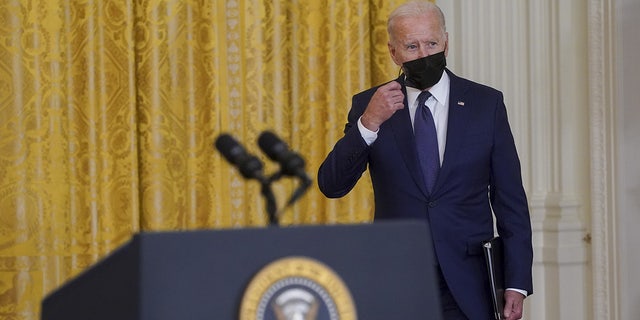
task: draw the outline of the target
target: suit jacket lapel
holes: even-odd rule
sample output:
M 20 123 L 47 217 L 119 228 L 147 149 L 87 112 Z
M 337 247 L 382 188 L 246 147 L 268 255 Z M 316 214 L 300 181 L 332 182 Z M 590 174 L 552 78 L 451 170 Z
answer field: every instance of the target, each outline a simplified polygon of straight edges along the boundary
M 455 160 L 460 149 L 467 126 L 467 122 L 470 120 L 468 111 L 472 106 L 473 101 L 465 100 L 468 87 L 463 81 L 448 70 L 447 71 L 450 78 L 449 107 L 446 144 L 443 161 L 434 189 L 434 196 L 436 196 L 442 185 L 446 182 L 451 171 L 452 164 Z
M 405 97 L 404 100 L 404 108 L 396 112 L 388 121 L 390 128 L 394 133 L 395 139 L 403 159 L 416 184 L 426 198 L 428 195 L 420 169 L 418 158 L 415 146 L 415 139 L 410 118 L 407 98 L 407 94 L 403 74 L 397 80 L 402 86 L 402 90 Z

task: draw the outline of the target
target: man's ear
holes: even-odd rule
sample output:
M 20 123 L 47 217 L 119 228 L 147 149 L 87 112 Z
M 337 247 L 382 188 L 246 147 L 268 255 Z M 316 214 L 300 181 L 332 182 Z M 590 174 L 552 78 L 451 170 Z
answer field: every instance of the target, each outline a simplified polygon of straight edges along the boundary
M 448 55 L 448 32 L 445 32 L 445 47 L 444 49 L 445 57 L 449 56 Z
M 390 55 L 392 59 L 396 65 L 401 66 L 401 63 L 398 62 L 398 60 L 396 56 L 396 51 L 395 47 L 390 43 L 392 42 L 388 42 L 388 47 Z

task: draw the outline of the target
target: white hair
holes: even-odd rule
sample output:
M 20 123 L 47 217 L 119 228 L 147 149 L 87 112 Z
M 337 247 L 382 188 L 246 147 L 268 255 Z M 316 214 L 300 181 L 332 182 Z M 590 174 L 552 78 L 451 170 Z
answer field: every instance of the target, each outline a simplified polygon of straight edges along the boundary
M 387 23 L 387 31 L 390 39 L 392 38 L 394 25 L 396 19 L 400 17 L 414 16 L 422 16 L 431 13 L 435 13 L 441 27 L 443 34 L 446 32 L 445 18 L 443 13 L 439 7 L 435 4 L 431 2 L 427 1 L 411 1 L 401 5 L 394 10 L 389 16 Z

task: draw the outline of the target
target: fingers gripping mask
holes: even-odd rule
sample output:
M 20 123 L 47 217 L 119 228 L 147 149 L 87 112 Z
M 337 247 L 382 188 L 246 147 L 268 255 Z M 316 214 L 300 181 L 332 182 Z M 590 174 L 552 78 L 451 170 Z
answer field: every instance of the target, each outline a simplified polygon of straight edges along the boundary
M 403 63 L 402 68 L 406 76 L 406 85 L 412 87 L 422 90 L 433 86 L 439 81 L 445 68 L 446 64 L 445 53 L 443 51 L 438 53 L 414 60 Z

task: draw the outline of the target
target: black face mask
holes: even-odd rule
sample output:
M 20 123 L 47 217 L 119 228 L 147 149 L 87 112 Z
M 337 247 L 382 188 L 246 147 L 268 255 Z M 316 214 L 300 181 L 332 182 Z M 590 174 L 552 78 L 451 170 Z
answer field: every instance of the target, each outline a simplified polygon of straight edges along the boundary
M 412 87 L 422 90 L 433 86 L 439 81 L 445 68 L 446 64 L 445 53 L 443 51 L 438 53 L 414 60 L 403 63 L 402 68 L 406 76 L 406 85 Z

